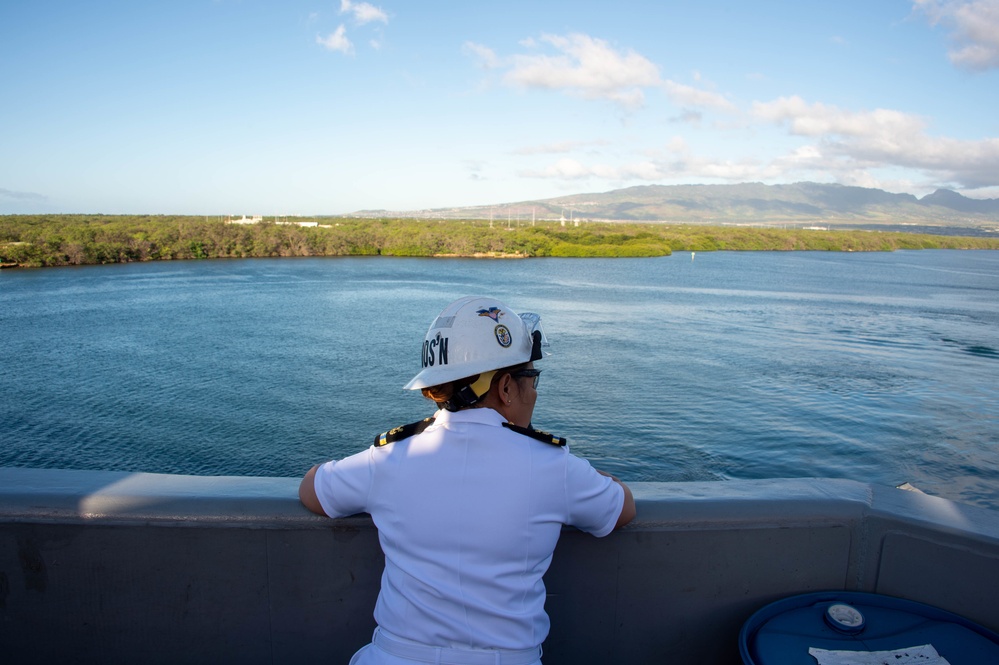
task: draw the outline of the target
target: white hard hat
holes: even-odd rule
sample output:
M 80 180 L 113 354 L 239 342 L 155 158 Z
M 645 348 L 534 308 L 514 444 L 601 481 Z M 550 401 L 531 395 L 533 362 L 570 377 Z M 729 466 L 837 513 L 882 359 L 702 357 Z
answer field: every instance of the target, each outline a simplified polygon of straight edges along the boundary
M 437 317 L 427 331 L 422 347 L 422 370 L 403 389 L 419 389 L 438 385 L 490 371 L 540 359 L 542 355 L 541 347 L 548 345 L 540 326 L 540 316 L 530 313 L 518 314 L 496 299 L 483 297 L 465 297 L 451 303 Z

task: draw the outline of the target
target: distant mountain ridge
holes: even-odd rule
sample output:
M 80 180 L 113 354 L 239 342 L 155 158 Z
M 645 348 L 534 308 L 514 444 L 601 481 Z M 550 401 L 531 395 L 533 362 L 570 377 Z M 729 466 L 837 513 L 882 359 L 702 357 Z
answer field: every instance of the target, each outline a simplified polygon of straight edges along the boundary
M 401 212 L 361 211 L 356 215 L 446 218 L 507 219 L 514 215 L 521 219 L 580 219 L 647 222 L 745 224 L 909 224 L 988 227 L 999 225 L 999 199 L 971 199 L 951 190 L 941 189 L 921 198 L 908 194 L 895 194 L 878 189 L 808 182 L 780 185 L 749 183 L 726 185 L 642 185 L 600 193 L 586 193 L 541 200 L 489 205 Z
M 999 211 L 999 199 L 971 199 L 951 190 L 943 189 L 939 189 L 919 200 L 921 205 L 934 205 L 952 209 L 957 211 L 987 215 L 996 215 Z

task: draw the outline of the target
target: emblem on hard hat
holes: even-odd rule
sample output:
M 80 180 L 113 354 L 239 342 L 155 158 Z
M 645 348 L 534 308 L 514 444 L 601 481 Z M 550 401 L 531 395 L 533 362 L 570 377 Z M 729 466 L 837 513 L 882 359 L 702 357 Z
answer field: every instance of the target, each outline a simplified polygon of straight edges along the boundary
M 476 311 L 479 316 L 485 316 L 493 319 L 493 320 L 498 322 L 500 318 L 503 314 L 502 310 L 497 307 L 493 306 L 486 309 L 480 309 Z
M 498 342 L 502 347 L 507 348 L 511 346 L 512 342 L 512 337 L 510 332 L 506 326 L 499 324 L 494 328 L 495 335 Z

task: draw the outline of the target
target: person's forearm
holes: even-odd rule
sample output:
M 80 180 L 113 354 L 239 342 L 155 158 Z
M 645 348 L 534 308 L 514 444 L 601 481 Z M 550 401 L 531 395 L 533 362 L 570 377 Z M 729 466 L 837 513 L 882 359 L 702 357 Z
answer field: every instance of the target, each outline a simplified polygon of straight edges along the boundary
M 315 489 L 315 475 L 320 465 L 315 465 L 307 472 L 300 483 L 299 492 L 299 497 L 302 504 L 311 511 L 317 514 L 326 516 L 326 514 L 319 501 Z
M 620 515 L 614 528 L 619 529 L 634 519 L 637 513 L 635 501 L 631 489 L 624 483 L 616 477 L 609 473 L 600 470 L 596 470 L 601 474 L 609 478 L 621 486 L 624 492 L 624 501 Z
M 637 513 L 635 501 L 631 489 L 624 483 L 616 479 L 614 480 L 624 489 L 624 502 L 621 513 L 615 526 L 615 529 L 619 529 L 633 520 Z

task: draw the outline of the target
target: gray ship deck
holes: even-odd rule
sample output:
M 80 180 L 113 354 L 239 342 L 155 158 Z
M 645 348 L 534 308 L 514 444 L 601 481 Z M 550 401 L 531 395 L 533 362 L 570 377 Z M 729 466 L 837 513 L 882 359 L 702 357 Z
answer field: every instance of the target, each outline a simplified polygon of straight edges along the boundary
M 366 515 L 332 521 L 309 514 L 297 501 L 297 479 L 191 476 L 0 468 L 0 653 L 4 662 L 147 663 L 272 663 L 343 662 L 370 637 L 382 562 L 374 526 Z M 819 590 L 867 591 L 915 600 L 955 612 L 999 632 L 999 512 L 972 507 L 917 493 L 845 480 L 797 479 L 692 483 L 634 483 L 639 517 L 623 530 L 600 540 L 566 528 L 546 578 L 552 630 L 545 646 L 545 665 L 592 663 L 737 663 L 739 628 L 756 609 L 781 597 Z

